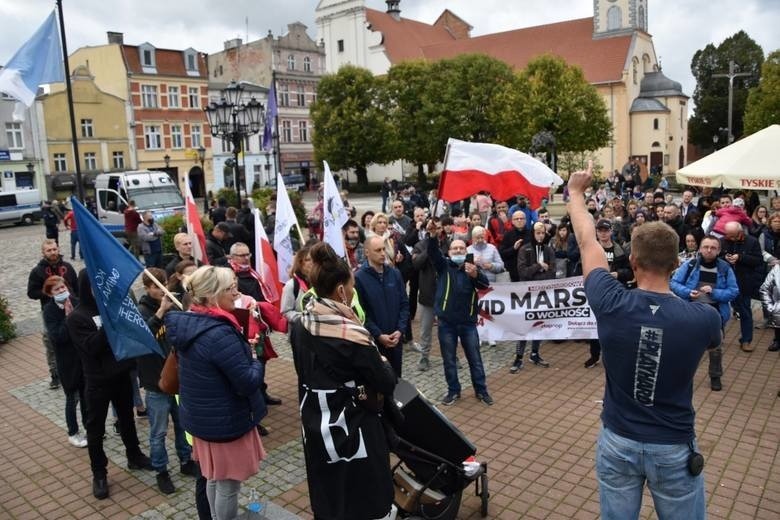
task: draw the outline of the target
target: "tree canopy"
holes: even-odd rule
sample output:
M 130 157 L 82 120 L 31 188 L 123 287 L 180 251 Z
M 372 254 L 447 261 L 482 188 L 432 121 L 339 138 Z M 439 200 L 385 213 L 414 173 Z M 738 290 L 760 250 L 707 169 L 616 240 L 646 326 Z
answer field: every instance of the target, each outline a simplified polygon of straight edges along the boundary
M 697 82 L 693 97 L 696 109 L 689 122 L 689 141 L 703 147 L 711 146 L 713 136 L 725 137 L 720 129 L 728 127 L 728 101 L 729 79 L 725 77 L 713 77 L 713 75 L 728 73 L 730 61 L 734 61 L 739 73 L 749 73 L 750 76 L 735 77 L 733 81 L 732 133 L 737 140 L 743 133 L 743 118 L 749 89 L 758 86 L 764 55 L 760 46 L 743 31 L 739 31 L 716 46 L 711 43 L 694 54 L 691 65 L 691 71 Z
M 761 79 L 758 86 L 750 90 L 744 117 L 744 128 L 745 134 L 754 133 L 773 124 L 780 124 L 780 50 L 776 50 L 768 56 L 761 69 Z

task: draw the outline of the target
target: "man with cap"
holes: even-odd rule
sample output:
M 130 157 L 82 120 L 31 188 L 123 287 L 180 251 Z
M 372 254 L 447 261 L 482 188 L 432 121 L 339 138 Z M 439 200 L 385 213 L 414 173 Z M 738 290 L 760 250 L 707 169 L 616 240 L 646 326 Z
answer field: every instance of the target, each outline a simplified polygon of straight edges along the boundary
M 229 225 L 224 221 L 216 224 L 212 230 L 208 234 L 206 240 L 206 252 L 210 265 L 219 266 L 228 266 L 228 258 L 227 260 L 225 245 L 231 236 Z
M 600 219 L 596 224 L 596 233 L 598 242 L 604 250 L 608 265 L 610 275 L 612 276 L 628 288 L 635 287 L 634 275 L 629 262 L 629 254 L 618 244 L 612 241 L 613 223 L 606 219 Z M 590 342 L 590 358 L 583 364 L 587 368 L 594 368 L 599 362 L 601 354 L 601 346 L 598 339 L 592 339 Z

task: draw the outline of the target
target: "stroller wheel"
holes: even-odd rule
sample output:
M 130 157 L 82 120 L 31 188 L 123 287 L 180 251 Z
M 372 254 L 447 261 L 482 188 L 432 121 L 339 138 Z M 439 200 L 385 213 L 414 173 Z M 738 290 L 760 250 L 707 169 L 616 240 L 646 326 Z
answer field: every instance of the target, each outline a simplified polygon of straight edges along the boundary
M 420 504 L 417 513 L 426 520 L 455 520 L 460 507 L 463 490 L 460 489 L 437 504 Z

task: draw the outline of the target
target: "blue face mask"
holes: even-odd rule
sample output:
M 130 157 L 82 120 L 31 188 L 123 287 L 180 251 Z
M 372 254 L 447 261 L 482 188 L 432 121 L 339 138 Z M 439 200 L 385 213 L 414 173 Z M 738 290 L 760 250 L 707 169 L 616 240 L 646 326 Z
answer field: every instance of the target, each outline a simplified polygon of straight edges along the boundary
M 67 291 L 60 293 L 53 296 L 53 298 L 56 302 L 61 304 L 65 302 L 70 297 L 70 293 Z
M 466 256 L 467 255 L 452 255 L 451 257 L 450 255 L 450 260 L 457 265 L 461 265 L 465 262 Z

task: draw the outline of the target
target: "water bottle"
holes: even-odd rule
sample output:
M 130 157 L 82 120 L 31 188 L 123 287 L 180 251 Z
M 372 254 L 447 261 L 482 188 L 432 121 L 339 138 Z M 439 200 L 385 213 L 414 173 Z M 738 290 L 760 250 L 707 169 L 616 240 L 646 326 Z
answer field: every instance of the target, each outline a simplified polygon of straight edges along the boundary
M 249 491 L 249 499 L 246 507 L 247 511 L 246 518 L 249 520 L 262 520 L 266 518 L 264 515 L 265 511 L 265 504 L 261 501 L 260 494 L 256 489 L 252 488 Z

